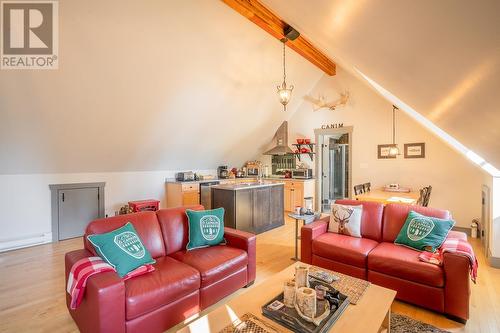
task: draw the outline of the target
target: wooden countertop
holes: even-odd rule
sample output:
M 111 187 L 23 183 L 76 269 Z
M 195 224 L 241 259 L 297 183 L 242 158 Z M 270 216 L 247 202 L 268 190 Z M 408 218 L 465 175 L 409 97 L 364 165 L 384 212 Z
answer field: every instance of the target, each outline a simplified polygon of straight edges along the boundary
M 385 204 L 392 203 L 396 203 L 409 204 L 413 205 L 416 204 L 421 193 L 413 191 L 409 192 L 395 192 L 385 191 L 382 189 L 373 189 L 374 190 L 354 196 L 356 200 L 365 201 L 371 201 L 380 202 Z

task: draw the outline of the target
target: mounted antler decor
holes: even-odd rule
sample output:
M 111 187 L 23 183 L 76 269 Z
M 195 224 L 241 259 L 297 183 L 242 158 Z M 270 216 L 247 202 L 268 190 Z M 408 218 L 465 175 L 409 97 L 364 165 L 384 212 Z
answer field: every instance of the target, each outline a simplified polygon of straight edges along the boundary
M 326 102 L 326 99 L 324 95 L 320 95 L 317 99 L 308 95 L 304 96 L 304 99 L 309 102 L 313 104 L 313 111 L 317 111 L 323 109 L 336 110 L 336 108 L 345 106 L 349 100 L 350 95 L 348 91 L 343 92 L 345 93 L 341 93 L 339 98 L 335 101 L 330 102 Z

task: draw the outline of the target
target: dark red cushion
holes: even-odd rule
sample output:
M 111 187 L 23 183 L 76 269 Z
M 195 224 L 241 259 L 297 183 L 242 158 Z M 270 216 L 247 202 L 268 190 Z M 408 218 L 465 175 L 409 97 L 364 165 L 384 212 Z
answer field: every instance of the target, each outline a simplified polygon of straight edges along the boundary
M 218 245 L 199 249 L 179 251 L 171 255 L 173 258 L 193 267 L 199 271 L 201 276 L 201 287 L 209 286 L 210 285 L 247 266 L 248 262 L 247 253 L 240 249 L 224 245 Z
M 339 234 L 330 232 L 326 232 L 312 241 L 312 253 L 315 255 L 342 263 L 362 268 L 366 268 L 366 261 L 369 252 L 378 245 L 378 242 L 365 238 L 358 238 Z
M 156 212 L 165 244 L 166 254 L 168 255 L 185 249 L 188 241 L 188 234 L 189 230 L 188 225 L 188 220 L 185 211 L 186 209 L 197 210 L 202 210 L 205 208 L 201 205 L 195 205 L 191 206 L 186 206 L 174 208 L 161 209 Z
M 127 222 L 131 222 L 138 234 L 142 242 L 153 258 L 165 256 L 165 249 L 160 227 L 155 212 L 145 211 L 146 212 L 141 212 L 129 214 L 94 220 L 87 226 L 84 239 L 85 248 L 95 254 L 94 246 L 87 240 L 86 236 L 93 234 L 100 234 L 112 231 L 125 225 Z
M 175 301 L 199 289 L 200 285 L 200 279 L 199 272 L 193 268 L 174 259 L 169 257 L 159 257 L 155 265 L 155 271 L 125 281 L 126 297 L 126 316 L 128 320 L 135 318 Z
M 413 205 L 397 204 L 387 204 L 385 208 L 383 220 L 383 241 L 393 243 L 397 237 L 406 220 L 408 213 L 412 210 L 422 215 L 444 219 L 450 219 L 451 215 L 449 211 L 445 210 Z
M 334 202 L 338 204 L 349 205 L 359 205 L 363 206 L 363 210 L 361 222 L 361 234 L 363 238 L 368 238 L 380 242 L 382 237 L 382 218 L 384 210 L 384 205 L 380 203 L 375 202 L 352 200 L 337 200 Z
M 368 270 L 381 273 L 402 279 L 407 280 L 434 287 L 442 287 L 444 284 L 444 276 L 442 267 L 436 265 L 423 262 L 418 259 L 419 252 L 415 250 L 399 245 L 384 242 L 380 244 L 369 253 L 368 258 Z

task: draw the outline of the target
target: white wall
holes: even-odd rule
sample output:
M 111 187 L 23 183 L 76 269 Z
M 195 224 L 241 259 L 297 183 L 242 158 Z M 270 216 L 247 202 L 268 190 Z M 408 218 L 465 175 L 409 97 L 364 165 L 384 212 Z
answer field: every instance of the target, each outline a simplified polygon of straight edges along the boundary
M 352 98 L 348 106 L 335 111 L 325 110 L 313 112 L 310 104 L 305 101 L 289 119 L 290 143 L 298 137 L 311 137 L 314 141 L 314 130 L 324 124 L 335 123 L 342 123 L 346 126 L 353 126 L 353 143 L 352 178 L 353 184 L 371 182 L 373 187 L 380 187 L 389 183 L 398 183 L 417 189 L 429 185 L 434 186 L 430 201 L 430 206 L 451 210 L 458 226 L 468 227 L 473 219 L 481 217 L 481 188 L 484 172 L 444 142 L 402 112 L 397 113 L 396 141 L 402 152 L 404 143 L 426 142 L 426 159 L 406 159 L 399 155 L 396 160 L 377 159 L 377 145 L 391 143 L 392 137 L 392 106 L 362 81 L 340 68 L 334 78 L 323 77 L 310 93 L 316 97 L 320 94 L 325 94 L 328 100 L 335 100 L 341 91 L 349 90 Z
M 492 180 L 491 196 L 492 212 L 492 222 L 490 243 L 490 247 L 491 253 L 493 257 L 500 258 L 500 178 L 497 177 Z
M 358 69 L 408 105 L 500 170 L 500 115 L 498 107 L 500 100 L 498 92 L 500 81 L 500 27 L 498 20 L 500 1 L 490 0 L 477 1 L 463 0 L 420 1 L 406 0 L 397 1 L 331 0 L 303 1 L 262 0 L 273 10 L 302 33 L 308 36 L 339 64 L 348 69 Z
M 0 244 L 12 244 L 24 239 L 50 239 L 50 193 L 48 184 L 106 181 L 106 213 L 111 214 L 121 205 L 130 200 L 149 198 L 164 199 L 164 179 L 179 170 L 215 169 L 219 164 L 240 167 L 246 160 L 255 155 L 272 139 L 275 130 L 285 117 L 275 89 L 282 79 L 282 43 L 220 1 L 151 0 L 147 1 L 86 0 L 84 1 L 59 1 L 59 70 L 18 70 L 0 71 Z M 302 57 L 287 49 L 288 78 L 295 86 L 295 94 L 305 94 L 320 79 L 322 72 Z M 300 101 L 296 99 L 289 104 L 290 109 L 296 108 Z
M 275 89 L 282 79 L 282 43 L 220 1 L 206 0 L 193 1 L 175 0 L 124 1 L 120 0 L 59 1 L 59 70 L 2 70 L 0 76 L 0 174 L 111 172 L 217 168 L 221 163 L 238 166 L 261 150 L 261 146 L 271 140 L 284 115 Z M 287 49 L 288 78 L 295 86 L 298 95 L 308 92 L 321 76 L 322 72 L 296 53 Z M 290 110 L 299 106 L 296 100 L 291 102 Z
M 49 185 L 64 183 L 106 182 L 105 189 L 105 214 L 113 216 L 118 209 L 130 200 L 155 199 L 160 200 L 160 206 L 165 208 L 165 179 L 174 177 L 174 171 L 157 171 L 153 172 L 130 172 L 96 173 L 50 174 L 12 175 L 0 175 L 0 222 L 0 228 L 2 232 L 0 236 L 0 250 L 10 246 L 22 245 L 26 242 L 38 242 L 42 240 L 50 240 L 51 228 L 51 199 Z M 214 174 L 216 170 L 198 170 L 198 174 Z

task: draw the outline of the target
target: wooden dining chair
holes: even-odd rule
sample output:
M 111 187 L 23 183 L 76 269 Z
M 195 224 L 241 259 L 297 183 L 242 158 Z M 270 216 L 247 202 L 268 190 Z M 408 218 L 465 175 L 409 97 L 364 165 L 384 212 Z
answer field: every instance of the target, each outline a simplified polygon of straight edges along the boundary
M 369 182 L 363 184 L 363 189 L 365 193 L 368 192 L 370 192 L 371 188 L 371 183 Z
M 355 195 L 357 195 L 361 194 L 365 192 L 364 189 L 364 188 L 363 184 L 358 184 L 360 185 L 355 185 L 354 188 Z
M 421 188 L 420 191 L 420 195 L 418 200 L 417 201 L 417 205 L 427 207 L 430 199 L 430 195 L 432 190 L 432 186 L 429 185 L 429 186 Z
M 421 204 L 425 207 L 427 207 L 430 200 L 430 196 L 432 191 L 432 186 L 428 185 L 430 186 L 427 186 L 427 188 L 424 200 L 423 199 L 423 204 Z

